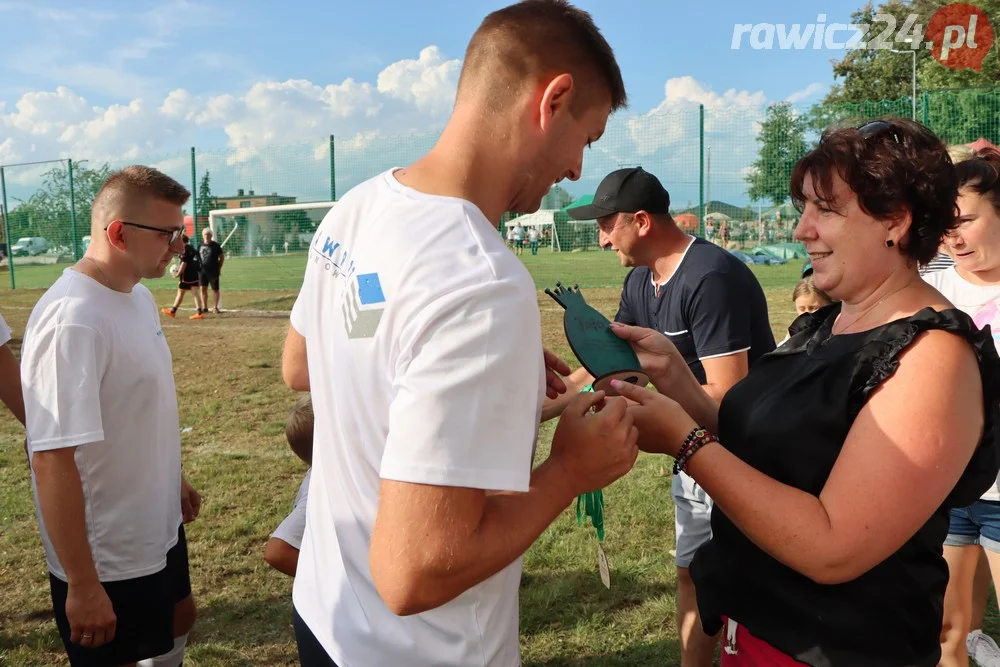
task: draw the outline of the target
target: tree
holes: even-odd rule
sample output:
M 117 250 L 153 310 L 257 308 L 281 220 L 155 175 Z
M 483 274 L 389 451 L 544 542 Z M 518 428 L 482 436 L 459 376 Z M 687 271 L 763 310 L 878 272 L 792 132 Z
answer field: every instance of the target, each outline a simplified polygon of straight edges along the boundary
M 560 209 L 569 205 L 575 198 L 559 185 L 554 185 L 545 196 L 541 205 L 541 209 Z
M 914 0 L 908 3 L 891 0 L 875 8 L 870 3 L 852 14 L 852 23 L 871 26 L 865 40 L 872 43 L 889 25 L 884 21 L 875 21 L 876 14 L 891 15 L 896 19 L 895 30 L 884 39 L 892 49 L 909 50 L 909 45 L 902 41 L 894 41 L 914 34 L 921 47 L 916 49 L 918 93 L 935 89 L 994 86 L 1000 83 L 1000 56 L 995 45 L 982 61 L 982 69 L 979 73 L 972 69 L 956 70 L 943 65 L 934 58 L 932 51 L 922 47 L 927 37 L 922 32 L 938 10 L 952 3 L 947 0 Z M 910 97 L 912 93 L 912 61 L 910 56 L 885 48 L 850 49 L 840 61 L 833 61 L 834 78 L 841 80 L 833 86 L 822 103 L 827 104 L 857 103 Z M 980 0 L 974 4 L 990 16 L 1000 16 L 1000 0 Z M 916 15 L 916 21 L 906 27 L 909 15 Z M 993 26 L 996 33 L 1000 26 Z
M 210 176 L 210 172 L 206 171 L 200 183 L 195 209 L 197 217 L 197 221 L 203 225 L 207 225 L 210 211 L 219 208 L 218 200 L 211 191 Z
M 783 102 L 770 105 L 766 111 L 766 115 L 757 138 L 759 147 L 757 160 L 752 164 L 746 180 L 749 185 L 748 194 L 752 202 L 768 198 L 776 206 L 786 201 L 789 195 L 789 183 L 794 165 L 809 151 L 805 140 L 806 118 L 794 111 L 789 103 Z
M 904 97 L 910 97 L 912 89 L 912 65 L 910 56 L 879 48 L 852 48 L 840 61 L 833 61 L 833 72 L 835 80 L 840 80 L 831 89 L 824 100 L 824 104 L 855 103 Z M 868 41 L 874 41 L 887 26 L 885 21 L 876 21 L 875 16 L 879 14 L 893 16 L 896 21 L 896 31 L 888 37 L 889 42 L 897 37 L 909 14 L 917 12 L 914 6 L 891 0 L 875 9 L 870 3 L 850 15 L 852 24 L 869 26 L 868 34 L 863 37 Z M 933 61 L 930 51 L 918 48 L 918 69 L 927 60 Z M 904 49 L 908 46 L 901 42 L 891 44 L 891 48 Z M 926 25 L 929 15 L 918 18 L 919 25 Z
M 997 44 L 1000 39 L 1000 24 L 995 17 L 1000 17 L 1000 0 L 976 0 L 973 4 L 985 12 L 991 18 L 994 35 L 994 45 L 981 63 L 982 69 L 978 72 L 971 69 L 956 70 L 945 66 L 930 57 L 922 59 L 918 57 L 918 81 L 921 89 L 929 91 L 945 88 L 991 87 L 1000 84 L 1000 49 Z M 929 19 L 937 10 L 952 3 L 944 0 L 914 0 L 911 11 Z
M 42 187 L 23 204 L 11 211 L 11 235 L 15 238 L 23 236 L 38 236 L 46 238 L 50 246 L 66 246 L 72 249 L 90 229 L 91 208 L 98 191 L 111 172 L 110 166 L 106 163 L 96 169 L 90 169 L 75 162 L 73 172 L 73 200 L 76 216 L 76 239 L 71 238 L 71 202 L 68 167 L 63 163 L 43 174 Z M 23 229 L 15 232 L 14 224 Z M 15 213 L 21 214 L 15 223 Z

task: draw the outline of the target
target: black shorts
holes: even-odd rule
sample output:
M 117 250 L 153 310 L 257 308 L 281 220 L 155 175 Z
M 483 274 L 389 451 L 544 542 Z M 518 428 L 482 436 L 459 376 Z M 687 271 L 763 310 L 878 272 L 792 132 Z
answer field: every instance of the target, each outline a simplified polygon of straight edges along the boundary
M 70 628 L 65 609 L 68 585 L 50 573 L 49 577 L 55 617 L 58 629 L 72 667 L 116 667 L 167 653 L 173 649 L 174 641 L 173 627 L 176 604 L 191 594 L 186 539 L 182 524 L 178 530 L 178 543 L 167 552 L 165 568 L 157 573 L 133 579 L 101 583 L 112 603 L 117 622 L 115 637 L 110 643 L 96 648 L 87 648 L 70 642 Z
M 199 277 L 197 276 L 192 277 L 188 276 L 181 280 L 178 284 L 178 289 L 183 290 L 190 290 L 194 287 L 199 286 Z
M 219 281 L 220 277 L 218 273 L 208 273 L 202 272 L 199 276 L 199 284 L 203 287 L 211 286 L 214 291 L 219 291 Z

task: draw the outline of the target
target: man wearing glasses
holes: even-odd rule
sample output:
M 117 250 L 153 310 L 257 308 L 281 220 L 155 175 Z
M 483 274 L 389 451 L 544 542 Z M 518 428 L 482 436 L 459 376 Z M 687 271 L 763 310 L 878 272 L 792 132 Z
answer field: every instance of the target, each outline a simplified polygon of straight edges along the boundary
M 171 354 L 159 323 L 159 311 L 149 290 L 139 281 L 163 276 L 173 256 L 182 250 L 183 206 L 190 193 L 173 179 L 149 167 L 131 166 L 109 175 L 92 204 L 92 240 L 83 259 L 65 272 L 39 300 L 28 321 L 22 349 L 23 389 L 36 514 L 45 551 L 56 623 L 72 665 L 93 666 L 177 667 L 182 663 L 185 641 L 196 614 L 190 587 L 184 524 L 196 518 L 201 498 L 182 477 L 178 411 Z

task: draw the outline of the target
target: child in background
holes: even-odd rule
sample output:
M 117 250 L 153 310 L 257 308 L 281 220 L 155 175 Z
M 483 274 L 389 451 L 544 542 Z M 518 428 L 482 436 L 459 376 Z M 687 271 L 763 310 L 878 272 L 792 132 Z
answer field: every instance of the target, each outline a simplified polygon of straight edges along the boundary
M 796 316 L 806 313 L 811 313 L 833 303 L 832 299 L 824 292 L 816 287 L 812 275 L 809 275 L 801 280 L 794 289 L 792 297 L 796 310 Z
M 811 313 L 833 303 L 832 299 L 824 292 L 815 286 L 811 272 L 800 280 L 794 289 L 792 296 L 796 311 L 796 317 L 806 313 Z M 790 338 L 787 333 L 785 337 L 779 345 L 784 343 Z
M 264 556 L 267 563 L 280 572 L 295 577 L 299 552 L 306 522 L 306 509 L 312 458 L 314 415 L 310 395 L 306 394 L 294 404 L 285 426 L 286 438 L 291 449 L 300 459 L 310 467 L 307 471 L 295 498 L 292 512 L 284 519 L 271 536 L 266 545 Z

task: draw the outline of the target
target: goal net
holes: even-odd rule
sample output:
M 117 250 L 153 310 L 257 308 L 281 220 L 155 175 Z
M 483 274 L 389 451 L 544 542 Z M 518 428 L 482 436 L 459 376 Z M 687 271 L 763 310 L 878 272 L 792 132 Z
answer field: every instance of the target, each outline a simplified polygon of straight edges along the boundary
M 334 202 L 315 202 L 264 206 L 219 209 L 211 210 L 208 217 L 208 225 L 212 230 L 214 239 L 224 247 L 228 257 L 238 256 L 249 257 L 288 254 L 307 250 L 317 227 L 329 210 L 334 206 Z

